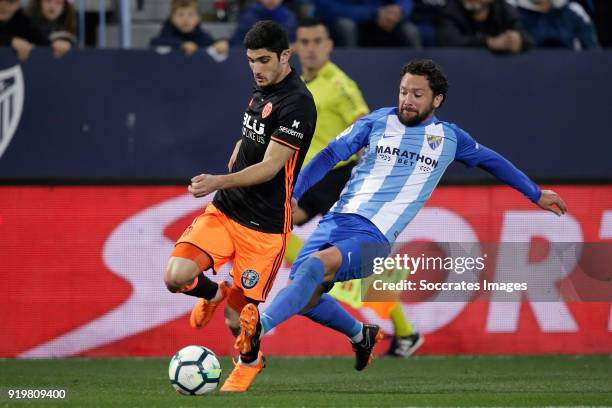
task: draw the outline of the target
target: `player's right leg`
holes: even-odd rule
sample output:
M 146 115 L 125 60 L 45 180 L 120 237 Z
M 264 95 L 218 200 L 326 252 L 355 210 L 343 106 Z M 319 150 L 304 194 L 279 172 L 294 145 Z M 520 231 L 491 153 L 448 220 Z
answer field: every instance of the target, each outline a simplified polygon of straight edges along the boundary
M 191 327 L 198 328 L 204 327 L 211 319 L 217 307 L 227 296 L 229 288 L 224 282 L 218 284 L 207 277 L 203 272 L 213 267 L 213 272 L 233 256 L 234 251 L 231 239 L 225 228 L 226 217 L 217 209 L 213 205 L 209 205 L 203 214 L 197 217 L 185 231 L 179 239 L 168 262 L 164 278 L 166 285 L 171 292 L 179 292 L 200 298 L 192 311 L 190 318 Z

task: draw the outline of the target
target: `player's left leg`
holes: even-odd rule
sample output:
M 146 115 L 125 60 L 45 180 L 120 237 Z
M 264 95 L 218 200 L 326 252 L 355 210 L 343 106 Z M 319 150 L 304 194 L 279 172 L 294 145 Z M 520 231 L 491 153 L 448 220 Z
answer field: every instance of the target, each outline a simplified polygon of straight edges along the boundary
M 233 222 L 231 228 L 236 248 L 236 255 L 231 274 L 233 278 L 233 291 L 229 294 L 226 312 L 226 321 L 234 334 L 239 332 L 239 324 L 236 320 L 239 311 L 247 304 L 256 309 L 259 302 L 265 301 L 272 287 L 277 273 L 281 266 L 285 251 L 287 238 L 287 234 L 268 234 L 250 229 Z M 258 349 L 241 351 L 240 356 L 236 363 L 234 368 L 222 386 L 221 391 L 243 392 L 247 390 L 258 374 L 264 367 L 264 356 Z
M 232 284 L 227 296 L 227 301 L 224 312 L 225 322 L 235 338 L 240 334 L 240 312 L 246 304 L 251 303 L 256 305 L 260 302 L 246 297 L 242 288 Z

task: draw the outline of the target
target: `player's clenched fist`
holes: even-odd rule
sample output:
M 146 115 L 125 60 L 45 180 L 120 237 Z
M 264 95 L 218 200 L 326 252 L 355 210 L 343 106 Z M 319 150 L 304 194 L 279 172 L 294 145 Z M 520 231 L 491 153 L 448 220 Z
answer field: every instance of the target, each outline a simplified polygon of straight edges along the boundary
M 219 176 L 212 175 L 208 174 L 202 174 L 195 176 L 191 179 L 191 183 L 188 187 L 188 191 L 195 197 L 203 197 L 219 189 L 220 189 L 221 185 Z

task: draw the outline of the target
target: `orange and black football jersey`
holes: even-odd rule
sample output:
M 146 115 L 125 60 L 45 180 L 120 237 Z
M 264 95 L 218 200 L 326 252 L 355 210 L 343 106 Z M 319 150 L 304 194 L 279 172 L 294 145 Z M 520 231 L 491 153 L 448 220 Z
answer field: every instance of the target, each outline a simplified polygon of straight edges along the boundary
M 269 233 L 282 233 L 289 232 L 292 226 L 291 207 L 291 197 L 298 174 L 310 145 L 316 124 L 316 108 L 311 94 L 292 68 L 292 72 L 279 83 L 263 88 L 255 87 L 251 100 L 242 120 L 242 142 L 231 172 L 236 172 L 262 161 L 269 142 L 275 141 L 296 151 L 272 180 L 258 185 L 220 190 L 216 194 L 213 202 L 222 212 L 241 224 L 256 230 Z

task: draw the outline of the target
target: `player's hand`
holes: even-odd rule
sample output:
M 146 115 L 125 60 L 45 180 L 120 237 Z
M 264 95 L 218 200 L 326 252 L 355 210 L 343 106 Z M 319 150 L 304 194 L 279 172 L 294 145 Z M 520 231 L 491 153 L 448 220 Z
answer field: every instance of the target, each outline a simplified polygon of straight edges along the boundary
M 567 207 L 565 203 L 558 194 L 551 190 L 542 190 L 541 196 L 537 204 L 540 207 L 545 210 L 550 211 L 554 213 L 559 216 L 563 215 L 567 211 Z
M 51 45 L 53 52 L 54 57 L 59 59 L 60 58 L 61 58 L 70 50 L 72 45 L 69 41 L 61 39 L 60 39 L 53 41 Z
M 14 37 L 11 42 L 11 47 L 15 49 L 18 58 L 21 62 L 25 62 L 28 58 L 34 46 L 33 44 L 22 38 L 18 37 Z
M 181 48 L 185 54 L 185 55 L 190 56 L 197 52 L 198 48 L 197 44 L 191 41 L 186 41 L 181 44 Z
M 221 177 L 216 175 L 205 174 L 201 174 L 196 176 L 191 179 L 191 183 L 188 187 L 188 191 L 196 198 L 205 196 L 221 188 Z
M 229 160 L 228 165 L 228 171 L 231 172 L 234 164 L 236 160 L 238 152 L 240 148 L 242 140 L 239 140 L 236 144 L 232 154 Z

